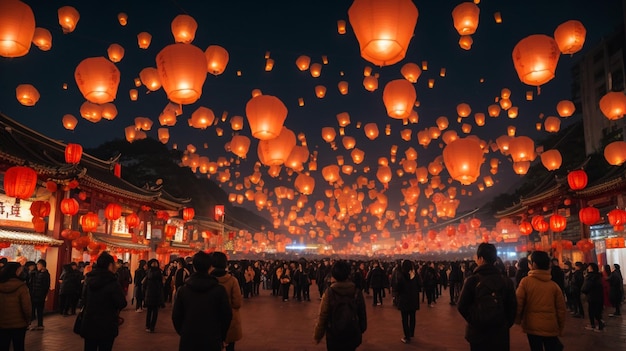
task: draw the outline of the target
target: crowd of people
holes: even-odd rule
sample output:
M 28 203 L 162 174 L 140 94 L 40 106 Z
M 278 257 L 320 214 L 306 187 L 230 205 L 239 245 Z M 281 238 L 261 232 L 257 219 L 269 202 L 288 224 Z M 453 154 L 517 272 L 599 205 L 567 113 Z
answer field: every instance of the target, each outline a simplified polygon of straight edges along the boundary
M 314 342 L 319 343 L 325 336 L 328 350 L 355 350 L 360 344 L 367 325 L 364 295 L 370 295 L 373 307 L 381 306 L 387 293 L 400 313 L 403 335 L 401 343 L 410 343 L 415 334 L 416 314 L 422 304 L 431 308 L 446 295 L 449 305 L 455 305 L 467 323 L 466 337 L 472 350 L 509 350 L 509 330 L 514 323 L 520 324 L 527 335 L 531 350 L 562 350 L 562 345 L 558 338 L 563 332 L 567 310 L 576 318 L 590 317 L 587 329 L 600 332 L 606 328 L 602 312 L 608 307 L 614 308 L 609 317 L 620 316 L 624 296 L 622 275 L 618 264 L 599 266 L 595 263 L 564 262 L 562 267 L 558 260 L 541 251 L 534 252 L 518 261 L 504 262 L 498 258 L 495 245 L 481 244 L 473 261 L 449 262 L 431 262 L 404 260 L 390 261 L 299 260 L 295 261 L 229 261 L 222 252 L 198 253 L 192 257 L 178 258 L 163 266 L 157 259 L 141 260 L 133 275 L 126 264 L 105 252 L 92 264 L 80 262 L 65 265 L 57 280 L 59 293 L 59 313 L 65 316 L 78 315 L 74 331 L 85 339 L 85 350 L 111 350 L 123 319 L 119 314 L 127 305 L 129 286 L 133 284 L 131 304 L 136 312 L 146 312 L 146 332 L 154 333 L 160 309 L 172 302 L 172 322 L 180 337 L 180 350 L 234 350 L 236 342 L 243 337 L 239 312 L 243 300 L 259 296 L 263 290 L 283 301 L 311 302 L 310 287 L 315 283 L 320 303 L 319 318 L 314 331 Z M 52 281 L 44 260 L 21 264 L 0 259 L 0 335 L 0 350 L 23 350 L 26 330 L 39 331 L 44 329 L 43 310 Z

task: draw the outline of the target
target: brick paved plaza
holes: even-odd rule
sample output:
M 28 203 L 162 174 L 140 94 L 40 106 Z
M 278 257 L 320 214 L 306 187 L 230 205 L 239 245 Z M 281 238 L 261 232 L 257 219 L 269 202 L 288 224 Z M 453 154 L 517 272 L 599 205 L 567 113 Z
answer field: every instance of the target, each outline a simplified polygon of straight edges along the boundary
M 261 290 L 261 296 L 245 300 L 241 312 L 245 337 L 236 346 L 237 350 L 291 350 L 296 351 L 325 350 L 325 344 L 314 345 L 312 335 L 319 304 L 317 291 L 313 285 L 311 292 L 314 299 L 310 302 L 298 302 L 294 300 L 283 302 L 278 298 L 271 297 L 267 290 Z M 388 295 L 383 306 L 371 307 L 371 297 L 366 296 L 368 319 L 368 329 L 364 336 L 360 351 L 388 350 L 410 350 L 453 351 L 468 350 L 468 345 L 463 338 L 464 322 L 454 307 L 449 305 L 446 291 L 435 307 L 430 308 L 423 304 L 417 315 L 416 337 L 409 346 L 399 342 L 402 336 L 400 314 L 391 304 L 391 299 Z M 121 312 L 125 322 L 120 329 L 120 335 L 115 342 L 114 350 L 166 351 L 178 349 L 178 339 L 171 322 L 171 305 L 160 311 L 155 334 L 145 333 L 145 313 L 137 313 L 130 307 Z M 567 351 L 614 350 L 626 350 L 626 323 L 623 318 L 609 318 L 606 311 L 603 316 L 607 323 L 606 332 L 600 333 L 584 330 L 587 320 L 575 319 L 568 316 L 566 333 L 562 340 Z M 26 339 L 27 351 L 73 351 L 82 350 L 84 340 L 72 333 L 73 317 L 65 318 L 57 314 L 46 316 L 44 331 L 28 331 Z M 511 350 L 528 350 L 527 341 L 519 326 L 513 326 L 511 334 Z

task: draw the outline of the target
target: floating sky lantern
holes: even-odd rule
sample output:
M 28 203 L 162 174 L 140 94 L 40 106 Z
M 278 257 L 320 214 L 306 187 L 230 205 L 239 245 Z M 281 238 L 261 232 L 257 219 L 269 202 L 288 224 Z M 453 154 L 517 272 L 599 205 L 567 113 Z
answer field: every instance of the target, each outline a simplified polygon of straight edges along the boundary
M 169 45 L 164 48 L 158 53 L 156 58 L 157 70 L 159 74 L 161 83 L 170 101 L 180 104 L 191 104 L 197 101 L 200 97 L 202 93 L 202 87 L 206 78 L 207 68 L 207 62 L 203 51 L 196 47 L 190 44 L 177 43 Z
M 401 73 L 405 79 L 412 83 L 416 83 L 418 80 L 420 76 L 422 71 L 418 65 L 414 63 L 406 63 L 401 69 Z
M 455 28 L 460 35 L 471 35 L 475 33 L 478 26 L 480 10 L 478 6 L 472 2 L 463 2 L 455 7 L 452 12 L 452 15 Z
M 541 161 L 544 167 L 549 171 L 553 171 L 559 169 L 562 163 L 562 157 L 559 151 L 555 149 L 551 149 L 542 153 L 540 157 L 541 157 Z
M 572 116 L 575 111 L 575 106 L 573 102 L 568 100 L 562 100 L 557 104 L 556 108 L 559 115 L 559 116 L 564 118 Z
M 170 136 L 169 131 L 167 128 L 159 128 L 157 131 L 158 140 L 162 143 L 166 145 L 169 140 Z
M 176 16 L 171 23 L 171 30 L 174 37 L 175 42 L 189 44 L 194 40 L 196 32 L 198 25 L 194 18 L 188 15 L 182 14 Z
M 92 103 L 101 104 L 115 100 L 120 80 L 120 72 L 116 66 L 110 61 L 103 57 L 93 57 L 87 58 L 80 62 L 75 71 L 74 76 L 79 89 L 85 99 Z
M 128 15 L 125 13 L 122 12 L 117 15 L 118 21 L 121 26 L 126 26 L 128 22 Z
M 348 86 L 349 86 L 347 81 L 340 81 L 338 84 L 338 89 L 341 95 L 347 95 L 348 93 Z
M 205 55 L 207 63 L 207 69 L 208 73 L 218 76 L 224 72 L 229 61 L 229 55 L 228 51 L 224 48 L 220 46 L 216 45 L 210 45 L 205 51 Z
M 267 140 L 275 138 L 281 133 L 283 124 L 288 112 L 286 107 L 281 100 L 274 96 L 268 95 L 259 95 L 250 99 L 246 105 L 246 116 L 251 130 L 252 136 L 260 140 Z
M 148 67 L 141 70 L 139 74 L 140 79 L 143 85 L 145 85 L 147 89 L 151 91 L 155 91 L 161 88 L 160 78 L 158 72 L 154 67 Z
M 74 130 L 78 122 L 78 120 L 73 115 L 69 114 L 65 114 L 62 119 L 62 123 L 65 129 L 70 130 Z
M 21 84 L 16 87 L 16 98 L 22 105 L 27 106 L 33 106 L 40 100 L 40 95 L 37 89 L 33 85 L 29 84 Z
M 561 123 L 559 117 L 549 116 L 544 121 L 544 127 L 545 131 L 551 133 L 555 133 L 559 131 L 560 129 L 560 125 Z
M 622 141 L 614 141 L 607 145 L 604 150 L 604 156 L 608 163 L 615 166 L 621 166 L 626 160 L 626 142 Z
M 584 44 L 586 37 L 586 29 L 580 21 L 574 20 L 570 20 L 559 25 L 554 32 L 554 38 L 562 54 L 573 54 L 581 50 Z
M 374 76 L 365 76 L 363 80 L 363 85 L 367 91 L 372 92 L 378 89 L 378 79 Z
M 290 130 L 282 126 L 280 134 L 276 138 L 268 140 L 261 140 L 258 145 L 258 156 L 261 163 L 267 166 L 278 166 L 283 164 L 287 159 L 293 148 L 296 144 L 296 138 L 294 133 Z
M 599 104 L 600 109 L 607 119 L 612 120 L 617 120 L 623 118 L 626 111 L 626 95 L 622 92 L 609 92 L 600 99 Z
M 553 38 L 545 35 L 531 35 L 518 42 L 514 48 L 512 54 L 514 66 L 521 82 L 534 86 L 539 86 L 548 82 L 554 77 L 560 54 L 559 48 Z
M 35 32 L 35 18 L 32 10 L 29 5 L 21 1 L 13 0 L 0 1 L 0 56 L 7 57 L 20 57 L 26 55 L 29 51 Z
M 52 46 L 52 36 L 49 30 L 43 28 L 37 27 L 35 30 L 32 41 L 33 44 L 37 46 L 40 50 L 45 51 L 49 51 Z
M 509 148 L 509 152 L 514 162 L 533 161 L 536 156 L 534 144 L 534 141 L 530 138 L 526 136 L 518 136 L 510 139 Z
M 64 34 L 70 33 L 74 31 L 78 23 L 80 18 L 80 14 L 74 7 L 68 6 L 64 6 L 58 9 L 58 21 L 62 29 Z
M 389 117 L 397 119 L 403 119 L 409 117 L 416 99 L 416 94 L 415 89 L 411 83 L 404 79 L 399 79 L 388 82 L 385 86 L 383 93 L 383 101 L 387 110 L 387 113 Z
M 459 42 L 458 43 L 460 48 L 464 49 L 465 50 L 470 50 L 473 44 L 473 40 L 471 36 L 469 35 L 464 35 L 459 38 Z
M 483 152 L 478 141 L 472 138 L 456 139 L 446 146 L 443 151 L 443 159 L 446 167 L 452 179 L 459 181 L 462 185 L 468 185 L 474 183 L 480 175 L 480 167 L 484 161 Z

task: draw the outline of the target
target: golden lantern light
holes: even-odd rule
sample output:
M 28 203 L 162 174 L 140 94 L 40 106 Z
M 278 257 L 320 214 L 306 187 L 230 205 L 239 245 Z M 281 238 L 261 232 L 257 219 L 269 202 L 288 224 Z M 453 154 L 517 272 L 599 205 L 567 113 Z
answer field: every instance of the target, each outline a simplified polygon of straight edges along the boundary
M 433 88 L 434 88 L 435 79 L 429 79 L 428 82 L 428 88 L 432 89 Z
M 464 118 L 469 116 L 471 112 L 471 108 L 469 104 L 465 103 L 461 103 L 457 105 L 456 109 L 458 116 Z
M 390 181 L 391 181 L 392 177 L 392 172 L 390 167 L 385 165 L 379 165 L 376 174 L 376 176 L 380 183 L 382 183 L 385 187 L 385 189 Z
M 560 125 L 561 123 L 559 117 L 550 116 L 545 119 L 544 124 L 544 130 L 550 133 L 555 133 L 559 131 L 560 129 Z
M 414 63 L 406 63 L 406 64 L 402 66 L 401 71 L 402 76 L 407 80 L 412 83 L 416 83 L 421 75 L 422 71 L 418 65 Z
M 137 101 L 138 97 L 138 90 L 136 89 L 130 89 L 129 92 L 129 96 L 131 101 Z
M 354 137 L 348 136 L 344 136 L 342 139 L 342 143 L 344 147 L 346 150 L 350 150 L 354 148 L 356 144 L 356 141 Z
M 74 31 L 78 23 L 80 18 L 80 13 L 73 7 L 69 6 L 65 6 L 58 9 L 58 21 L 62 29 L 64 34 L 70 33 Z
M 315 94 L 317 98 L 324 98 L 326 93 L 326 87 L 322 85 L 319 85 L 315 86 Z
M 37 46 L 40 50 L 45 51 L 49 51 L 52 46 L 52 36 L 49 30 L 44 28 L 36 27 L 34 33 L 32 40 L 32 43 Z
M 69 114 L 65 114 L 62 119 L 62 123 L 64 128 L 68 130 L 74 130 L 78 122 L 78 120 L 73 115 Z
M 473 40 L 471 36 L 469 35 L 464 35 L 462 36 L 461 36 L 458 43 L 460 48 L 464 49 L 465 50 L 470 50 L 473 44 Z
M 480 127 L 485 125 L 485 114 L 483 113 L 477 113 L 473 116 L 475 117 L 475 121 L 476 125 Z
M 514 106 L 511 106 L 507 111 L 508 118 L 513 119 L 517 118 L 518 116 L 518 111 L 519 111 L 518 107 Z
M 288 157 L 285 161 L 285 166 L 295 171 L 299 172 L 303 170 L 303 163 L 307 161 L 309 157 L 309 149 L 305 146 L 301 146 L 295 145 L 292 149 Z
M 178 104 L 191 104 L 197 101 L 200 97 L 202 93 L 202 87 L 206 78 L 207 68 L 206 58 L 203 51 L 195 46 L 188 44 L 177 43 L 169 45 L 164 48 L 157 54 L 156 59 L 157 70 L 159 74 L 160 80 L 169 100 Z
M 216 76 L 222 74 L 225 70 L 229 61 L 229 55 L 228 51 L 224 48 L 220 46 L 216 45 L 210 45 L 204 52 L 206 58 L 207 64 L 207 72 Z
M 467 123 L 463 123 L 461 127 L 461 131 L 462 129 L 463 133 L 468 134 L 471 132 L 472 127 L 473 126 Z
M 336 115 L 337 120 L 340 127 L 344 127 L 348 126 L 351 122 L 350 120 L 350 116 L 347 112 L 343 112 Z
M 33 85 L 29 84 L 21 84 L 16 87 L 16 98 L 22 105 L 27 106 L 33 106 L 37 103 L 40 98 L 40 95 L 37 89 Z
M 268 140 L 261 140 L 258 145 L 257 153 L 261 163 L 267 166 L 278 166 L 283 164 L 287 159 L 292 150 L 296 144 L 296 136 L 292 131 L 282 126 L 280 134 L 276 138 Z
M 393 80 L 387 83 L 383 91 L 383 100 L 389 117 L 397 119 L 402 119 L 406 118 L 411 114 L 413 106 L 416 100 L 416 94 L 415 89 L 411 83 L 404 79 L 400 79 L 396 80 Z
M 170 137 L 169 130 L 166 128 L 159 128 L 157 132 L 158 134 L 158 140 L 163 144 L 167 144 L 167 141 L 168 143 Z
M 575 106 L 573 102 L 568 100 L 562 100 L 557 104 L 556 108 L 558 113 L 560 117 L 566 118 L 572 116 L 575 111 Z
M 282 127 L 287 116 L 288 110 L 281 100 L 274 96 L 268 95 L 257 95 L 248 101 L 246 105 L 246 116 L 251 130 L 252 136 L 260 140 L 267 140 L 275 138 L 281 133 Z
M 499 105 L 493 104 L 488 106 L 488 113 L 490 117 L 494 117 L 494 118 L 499 116 L 501 111 L 501 107 Z
M 149 118 L 143 117 L 136 117 L 134 121 L 136 129 L 139 130 L 147 131 L 151 130 L 153 123 Z
M 296 65 L 300 71 L 304 71 L 309 69 L 310 64 L 311 60 L 309 56 L 304 55 L 300 55 L 296 60 Z
M 494 182 L 492 177 L 490 176 L 485 176 L 483 179 L 485 186 L 486 187 L 490 187 L 494 185 Z
M 242 116 L 233 116 L 230 120 L 231 128 L 233 131 L 237 131 L 242 130 L 244 125 L 244 121 Z
M 80 108 L 80 112 L 81 116 L 91 122 L 96 123 L 100 121 L 102 117 L 102 105 L 95 104 L 88 101 L 85 101 Z
M 517 136 L 510 139 L 509 150 L 510 155 L 514 162 L 533 161 L 536 156 L 534 142 L 532 139 L 526 136 Z
M 374 76 L 365 76 L 363 80 L 363 85 L 367 91 L 372 92 L 378 89 L 378 79 Z
M 510 99 L 506 98 L 503 98 L 499 100 L 499 104 L 502 109 L 506 111 L 512 107 L 512 103 Z
M 364 125 L 363 129 L 366 136 L 369 140 L 375 140 L 379 135 L 379 130 L 376 123 L 368 123 Z
M 454 26 L 457 31 L 460 35 L 470 35 L 475 33 L 479 23 L 479 18 L 480 10 L 477 5 L 471 2 L 462 2 L 453 9 L 452 14 Z
M 526 100 L 528 101 L 532 101 L 533 99 L 533 91 L 527 91 L 526 94 Z
M 341 95 L 347 95 L 348 93 L 348 86 L 349 86 L 347 81 L 340 81 L 338 84 L 338 89 Z
M 480 167 L 484 161 L 483 152 L 478 141 L 473 138 L 464 138 L 453 141 L 443 149 L 443 160 L 447 170 L 451 177 L 464 185 L 468 185 L 474 183 L 480 175 Z
M 151 43 L 152 37 L 152 35 L 146 32 L 142 32 L 137 35 L 138 43 L 139 48 L 144 49 L 148 49 Z
M 249 149 L 251 140 L 247 137 L 242 135 L 236 135 L 232 137 L 230 144 L 231 152 L 240 157 L 241 158 L 245 159 Z
M 496 139 L 496 144 L 503 155 L 508 155 L 509 153 L 510 144 L 512 137 L 511 137 L 507 135 L 502 135 Z
M 128 22 L 128 15 L 125 13 L 122 12 L 117 15 L 118 21 L 121 26 L 126 26 Z
M 357 148 L 354 148 L 351 153 L 351 157 L 354 163 L 357 164 L 357 165 L 362 163 L 364 159 L 365 155 L 365 152 Z
M 142 84 L 140 78 L 134 78 L 134 81 L 133 79 L 135 86 L 136 87 L 140 87 Z
M 609 92 L 600 99 L 599 104 L 600 109 L 607 119 L 611 120 L 617 120 L 623 118 L 626 111 L 626 95 L 622 92 Z
M 180 43 L 189 44 L 194 40 L 196 32 L 198 25 L 194 18 L 188 15 L 183 14 L 175 16 L 171 23 L 171 31 L 174 37 L 175 43 Z
M 513 169 L 516 174 L 521 175 L 525 175 L 530 167 L 530 161 L 522 161 L 520 162 L 514 162 L 513 165 Z
M 337 164 L 340 166 L 344 165 L 344 157 L 342 155 L 338 155 L 336 156 L 337 162 Z
M 116 97 L 120 79 L 120 72 L 116 66 L 110 61 L 103 57 L 92 57 L 85 59 L 79 63 L 75 70 L 74 77 L 80 91 L 87 101 L 94 103 L 101 104 L 113 101 Z
M 334 141 L 336 136 L 336 131 L 331 127 L 323 127 L 321 131 L 322 137 L 327 143 L 330 143 Z
M 306 195 L 310 195 L 313 193 L 315 186 L 315 179 L 307 174 L 304 173 L 300 173 L 296 178 L 294 182 L 294 186 L 301 194 Z
M 205 129 L 213 124 L 215 119 L 215 115 L 211 109 L 203 106 L 200 106 L 193 112 L 189 121 L 189 125 L 194 128 Z
M 449 124 L 448 118 L 444 116 L 441 116 L 437 118 L 436 123 L 438 128 L 442 131 L 448 128 Z
M 346 33 L 346 21 L 344 20 L 338 20 L 337 22 L 337 26 L 338 34 L 340 34 L 342 35 Z
M 139 74 L 140 79 L 142 83 L 147 89 L 151 91 L 155 91 L 161 88 L 160 78 L 158 72 L 154 67 L 148 67 L 141 70 Z
M 268 72 L 269 72 L 273 70 L 274 64 L 274 60 L 270 58 L 268 58 L 267 60 L 266 58 L 265 71 Z
M 171 110 L 165 110 L 160 114 L 159 118 L 159 122 L 161 126 L 173 126 L 175 125 L 177 121 L 175 112 Z
M 537 86 L 543 85 L 553 79 L 560 55 L 559 47 L 553 38 L 546 35 L 531 35 L 519 41 L 513 49 L 512 57 L 516 71 L 521 82 L 528 85 Z
M 607 145 L 604 150 L 604 156 L 607 161 L 610 165 L 617 166 L 621 166 L 626 160 L 626 142 L 622 141 L 614 141 Z
M 29 52 L 34 36 L 36 28 L 34 14 L 30 6 L 21 1 L 13 0 L 0 1 L 0 56 L 7 57 L 20 57 L 25 55 Z
M 573 54 L 581 50 L 584 44 L 586 37 L 586 29 L 582 23 L 576 20 L 569 20 L 559 25 L 554 32 L 554 38 L 562 54 Z
M 508 136 L 513 137 L 515 136 L 516 132 L 516 127 L 514 126 L 510 126 L 508 127 L 507 128 L 507 132 Z
M 500 12 L 499 11 L 494 13 L 494 19 L 495 23 L 500 24 L 502 23 L 502 17 Z
M 385 66 L 395 64 L 405 57 L 410 41 L 413 36 L 418 17 L 418 11 L 412 0 L 394 0 L 382 2 L 375 0 L 355 0 L 348 10 L 349 21 L 359 43 L 361 55 L 364 59 L 378 66 Z
M 405 129 L 400 132 L 401 138 L 402 140 L 407 141 L 407 142 L 411 140 L 412 134 L 412 130 L 410 129 Z
M 309 69 L 310 73 L 313 78 L 317 78 L 320 77 L 322 68 L 322 65 L 318 63 L 314 63 L 310 65 Z
M 131 143 L 137 139 L 137 130 L 136 130 L 134 125 L 130 126 L 129 126 L 124 129 L 125 135 L 126 140 Z
M 449 130 L 445 132 L 444 132 L 442 136 L 442 139 L 446 145 L 451 143 L 459 138 L 457 132 L 453 130 Z
M 123 59 L 125 51 L 123 47 L 121 45 L 114 43 L 109 46 L 107 50 L 107 55 L 108 53 L 109 60 L 115 63 L 119 62 Z
M 562 163 L 562 157 L 559 151 L 555 149 L 551 149 L 542 153 L 540 157 L 541 157 L 541 161 L 543 165 L 548 171 L 552 171 L 556 170 L 560 168 Z
M 329 165 L 322 168 L 322 175 L 325 180 L 331 184 L 341 179 L 339 173 L 340 170 L 338 165 Z

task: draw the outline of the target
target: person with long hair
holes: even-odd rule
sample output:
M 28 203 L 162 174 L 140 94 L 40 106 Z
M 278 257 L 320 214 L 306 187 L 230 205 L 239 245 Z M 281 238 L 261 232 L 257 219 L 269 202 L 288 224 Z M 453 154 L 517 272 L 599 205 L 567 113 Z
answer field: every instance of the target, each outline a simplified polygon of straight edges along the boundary
M 419 299 L 419 293 L 421 286 L 419 276 L 416 271 L 413 262 L 409 260 L 402 261 L 394 290 L 397 294 L 397 306 L 400 311 L 404 336 L 400 341 L 406 344 L 410 342 L 414 335 L 416 323 L 416 311 L 420 308 Z
M 610 289 L 609 293 L 609 297 L 613 306 L 615 309 L 614 313 L 609 314 L 609 317 L 621 316 L 621 305 L 624 297 L 624 293 L 623 278 L 621 273 L 620 264 L 614 264 L 613 267 L 614 267 L 610 275 L 609 280 Z
M 602 279 L 600 274 L 598 265 L 592 262 L 588 264 L 587 272 L 581 291 L 583 293 L 587 295 L 588 309 L 590 324 L 584 328 L 586 329 L 600 332 L 604 330 L 605 323 L 602 319 L 603 303 L 603 296 Z M 598 325 L 596 330 L 596 321 Z
M 0 317 L 0 350 L 9 350 L 10 345 L 13 344 L 13 351 L 24 351 L 25 347 L 25 336 L 30 320 L 32 309 L 29 291 L 26 283 L 18 277 L 22 274 L 23 268 L 18 262 L 7 262 L 0 271 Z
M 146 332 L 154 333 L 157 321 L 159 309 L 164 302 L 164 290 L 163 275 L 158 262 L 155 258 L 148 261 L 148 270 L 146 274 L 145 281 L 143 285 L 145 294 L 144 303 L 147 309 L 146 320 Z

